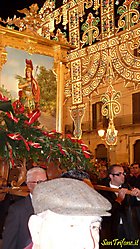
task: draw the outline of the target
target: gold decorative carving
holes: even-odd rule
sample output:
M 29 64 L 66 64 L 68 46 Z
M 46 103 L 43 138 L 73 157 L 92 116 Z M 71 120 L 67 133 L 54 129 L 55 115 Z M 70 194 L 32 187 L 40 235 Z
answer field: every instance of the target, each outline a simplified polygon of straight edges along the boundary
M 71 107 L 70 112 L 72 118 L 74 122 L 75 129 L 74 130 L 74 136 L 79 139 L 81 138 L 82 134 L 81 123 L 84 115 L 85 109 L 85 104 L 80 104 L 82 105 L 76 105 Z
M 108 120 L 113 120 L 116 115 L 120 112 L 121 108 L 120 103 L 117 101 L 120 96 L 120 92 L 116 92 L 112 85 L 110 84 L 108 88 L 107 87 L 107 91 L 106 93 L 102 95 L 102 97 L 101 101 L 104 103 L 102 107 L 102 115 L 107 117 L 108 118 L 110 119 Z
M 100 53 L 96 53 L 95 59 L 94 57 L 90 55 L 89 57 L 85 56 L 87 57 L 82 58 L 82 84 L 83 86 L 89 82 L 94 77 L 100 63 Z
M 93 41 L 97 38 L 99 39 L 99 29 L 96 25 L 98 24 L 99 19 L 94 17 L 92 13 L 89 13 L 87 17 L 86 22 L 82 25 L 82 29 L 84 32 L 82 36 L 82 42 L 81 40 L 82 46 L 85 44 L 87 44 L 92 45 Z
M 121 29 L 130 30 L 130 29 L 134 24 L 138 23 L 139 19 L 139 11 L 136 9 L 138 5 L 139 4 L 134 1 L 125 1 L 123 4 L 123 6 L 120 6 L 118 9 L 118 13 L 121 13 L 121 15 L 118 21 L 118 25 L 117 32 Z
M 1 57 L 0 64 L 0 70 L 2 70 L 3 65 L 6 63 L 7 59 L 7 53 L 5 49 L 6 48 L 0 47 L 0 59 Z
M 135 87 L 139 84 L 140 78 L 139 67 L 140 63 L 140 59 L 134 55 L 134 49 L 139 47 L 140 43 L 140 31 L 139 27 L 132 27 L 132 31 L 119 34 L 115 37 L 111 37 L 111 38 L 107 40 L 101 41 L 86 48 L 80 49 L 77 51 L 73 51 L 69 56 L 69 60 L 73 62 L 74 61 L 78 61 L 78 57 L 81 62 L 81 69 L 82 97 L 89 96 L 92 92 L 97 90 L 97 88 L 100 84 L 104 82 L 104 77 L 106 73 L 108 50 L 109 48 L 109 52 L 112 63 L 113 69 L 118 77 L 125 81 L 125 85 L 132 83 Z M 74 75 L 74 71 L 71 71 L 71 76 L 73 80 Z M 71 84 L 68 85 L 71 86 Z M 80 76 L 80 71 L 79 74 Z
M 70 76 L 71 78 L 70 71 L 70 64 L 67 64 L 66 68 L 65 66 L 64 79 L 65 85 L 64 89 L 65 97 L 66 97 L 65 102 L 67 99 L 68 98 L 72 96 L 71 89 L 72 88 L 71 83 Z
M 79 59 L 74 61 L 71 63 L 72 79 L 72 83 L 73 82 L 81 80 L 81 62 Z
M 94 90 L 96 90 L 98 86 L 99 86 L 102 81 L 103 84 L 103 78 L 105 74 L 106 70 L 107 60 L 107 55 L 104 51 L 103 53 L 96 53 L 96 56 L 92 58 L 95 58 L 91 60 L 93 60 L 92 64 L 93 65 L 87 66 L 88 71 L 87 72 L 82 78 L 82 81 L 84 78 L 87 84 L 83 86 L 82 90 L 82 94 L 83 96 L 87 96 L 91 94 Z M 91 69 L 88 69 L 89 68 Z
M 85 6 L 86 9 L 91 8 L 93 4 L 93 1 L 91 0 L 85 0 L 86 5 Z
M 127 85 L 129 83 L 134 84 L 134 85 L 136 88 L 140 81 L 140 58 L 135 57 L 134 54 L 134 50 L 130 50 L 130 43 L 128 44 L 122 44 L 118 47 L 113 48 L 111 52 L 111 55 L 113 66 L 116 71 L 121 77 L 125 79 L 125 85 Z
M 77 83 L 73 83 L 72 86 L 72 103 L 74 104 L 78 104 L 82 103 L 82 97 L 81 86 L 81 82 L 75 82 Z

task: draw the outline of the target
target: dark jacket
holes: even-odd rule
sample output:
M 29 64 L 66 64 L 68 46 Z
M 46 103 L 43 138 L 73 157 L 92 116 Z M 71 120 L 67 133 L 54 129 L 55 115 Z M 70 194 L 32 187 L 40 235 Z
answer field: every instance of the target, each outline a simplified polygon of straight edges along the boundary
M 0 239 L 2 239 L 3 228 L 5 221 L 8 211 L 8 209 L 11 203 L 12 202 L 9 194 L 7 194 L 4 199 L 5 200 L 0 201 Z
M 3 237 L 3 244 L 2 249 L 22 249 L 28 245 L 31 241 L 31 236 L 28 228 L 28 224 L 29 218 L 34 212 L 30 196 L 28 196 L 18 201 L 17 202 L 10 206 L 6 220 L 4 228 Z
M 129 176 L 127 177 L 127 181 L 131 187 L 135 187 L 140 189 L 140 173 L 137 177 L 133 175 L 134 176 Z
M 138 239 L 140 239 L 140 221 L 138 218 L 137 212 L 140 212 L 140 210 L 138 209 L 136 197 L 133 197 L 129 195 L 126 195 L 125 199 L 123 200 L 122 204 L 120 204 L 116 201 L 115 201 L 117 197 L 115 193 L 114 192 L 104 191 L 99 191 L 103 196 L 109 200 L 112 205 L 112 207 L 110 211 L 111 215 L 111 216 L 107 217 L 103 217 L 101 225 L 100 238 L 100 242 L 104 241 L 104 239 L 108 239 L 106 240 L 111 241 L 114 239 L 120 239 L 118 240 L 125 238 L 126 241 L 134 241 Z M 132 247 L 128 246 L 129 249 L 130 248 L 135 248 L 139 249 L 140 247 L 140 241 L 138 246 Z M 107 182 L 106 180 L 105 186 L 109 186 L 109 181 Z M 122 185 L 122 187 L 126 187 L 128 188 L 130 187 L 126 185 Z M 100 246 L 100 248 L 104 248 L 106 246 Z M 108 248 L 112 248 L 112 244 L 111 247 L 108 246 Z M 127 248 L 127 246 L 124 246 L 124 248 Z M 115 248 L 119 248 L 121 247 L 117 247 Z

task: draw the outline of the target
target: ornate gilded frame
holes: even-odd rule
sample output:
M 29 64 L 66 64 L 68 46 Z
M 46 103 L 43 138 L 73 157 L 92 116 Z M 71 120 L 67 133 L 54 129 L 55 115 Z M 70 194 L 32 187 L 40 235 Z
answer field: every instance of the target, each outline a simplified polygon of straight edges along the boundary
M 49 40 L 45 38 L 41 37 L 33 32 L 20 32 L 15 30 L 0 26 L 0 70 L 1 72 L 3 66 L 7 61 L 7 56 L 6 47 L 17 48 L 15 49 L 23 50 L 29 53 L 30 54 L 37 54 L 49 56 L 54 58 L 54 72 L 56 73 L 57 87 L 56 111 L 56 130 L 60 132 L 62 132 L 64 128 L 63 125 L 63 112 L 64 90 L 64 81 L 65 67 L 67 59 L 67 53 L 70 48 L 71 47 L 67 44 L 62 43 L 64 42 L 53 41 L 55 40 Z

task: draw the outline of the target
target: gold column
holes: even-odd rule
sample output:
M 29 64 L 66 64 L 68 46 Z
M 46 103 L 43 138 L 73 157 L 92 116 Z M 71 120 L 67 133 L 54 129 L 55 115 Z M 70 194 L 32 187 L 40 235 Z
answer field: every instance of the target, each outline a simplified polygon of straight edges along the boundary
M 54 57 L 54 69 L 56 74 L 57 86 L 57 90 L 56 107 L 56 131 L 58 132 L 62 132 L 64 130 L 63 121 L 63 112 L 64 94 L 64 81 L 65 65 L 63 59 L 64 55 L 66 55 L 67 51 L 68 50 L 61 49 L 61 46 L 58 46 L 53 49 L 55 50 Z
M 59 68 L 58 79 L 57 79 L 59 83 L 58 85 L 57 83 L 57 94 L 56 107 L 57 105 L 56 110 L 56 131 L 61 132 L 64 130 L 63 123 L 63 111 L 64 95 L 64 66 L 61 61 L 58 66 Z

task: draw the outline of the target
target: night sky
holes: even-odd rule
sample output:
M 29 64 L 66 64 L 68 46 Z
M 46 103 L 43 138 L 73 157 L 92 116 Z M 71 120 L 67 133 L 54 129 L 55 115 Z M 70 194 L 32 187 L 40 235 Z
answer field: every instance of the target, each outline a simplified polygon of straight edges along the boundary
M 40 9 L 42 7 L 45 1 L 46 0 L 1 0 L 0 9 L 0 16 L 2 19 L 6 19 L 9 17 L 7 16 L 12 17 L 15 15 L 18 17 L 19 16 L 21 16 L 21 14 L 16 11 L 19 10 L 20 10 L 24 8 L 27 8 L 34 3 L 37 3 Z

